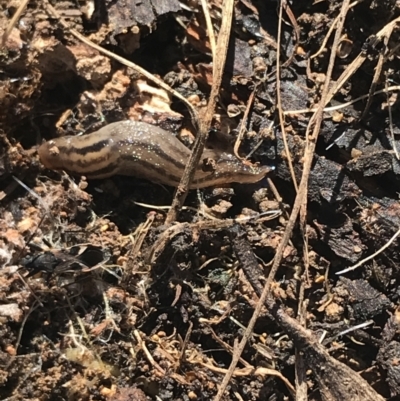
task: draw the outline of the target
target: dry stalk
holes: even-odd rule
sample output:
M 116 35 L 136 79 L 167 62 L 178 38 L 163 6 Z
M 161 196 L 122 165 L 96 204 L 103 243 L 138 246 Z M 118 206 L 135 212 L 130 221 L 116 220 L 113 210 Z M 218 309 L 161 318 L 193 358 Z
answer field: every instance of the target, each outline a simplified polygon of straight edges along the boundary
M 146 356 L 150 364 L 155 368 L 165 377 L 166 373 L 164 369 L 155 361 L 151 354 L 148 350 L 145 343 L 144 342 L 141 337 L 139 331 L 135 329 L 133 332 L 135 338 L 138 343 L 139 347 L 142 349 Z
M 389 247 L 400 234 L 400 227 L 397 232 L 389 239 L 387 243 L 374 253 L 363 259 L 354 265 L 347 268 L 338 272 L 336 272 L 336 275 L 340 275 L 356 269 L 361 266 L 368 261 L 373 259 Z
M 252 106 L 254 100 L 257 87 L 255 87 L 252 93 L 251 93 L 247 102 L 246 110 L 245 110 L 240 126 L 238 135 L 234 145 L 233 151 L 235 156 L 239 159 L 242 159 L 239 155 L 238 151 L 245 132 L 245 125 Z
M 276 89 L 277 107 L 279 119 L 280 126 L 287 160 L 289 169 L 294 187 L 297 193 L 298 189 L 298 186 L 293 166 L 292 157 L 289 148 L 285 129 L 284 118 L 282 107 L 281 96 L 280 83 L 280 58 L 281 38 L 282 16 L 283 4 L 282 0 L 280 3 L 278 25 L 278 45 L 276 59 Z
M 205 18 L 210 44 L 212 53 L 212 57 L 215 61 L 216 55 L 216 41 L 214 32 L 211 18 L 209 10 L 208 3 L 206 0 L 200 0 L 203 11 L 203 13 Z
M 342 33 L 345 19 L 350 4 L 350 0 L 344 0 L 341 9 L 334 41 L 332 47 L 331 53 L 324 86 L 320 102 L 317 110 L 310 120 L 307 129 L 307 141 L 304 157 L 304 165 L 301 179 L 295 202 L 282 239 L 277 249 L 273 265 L 256 308 L 239 345 L 235 350 L 229 369 L 222 382 L 214 401 L 221 401 L 222 397 L 235 369 L 239 359 L 245 347 L 263 307 L 270 293 L 271 284 L 274 279 L 283 257 L 284 251 L 289 241 L 301 207 L 306 201 L 309 177 L 317 139 L 322 122 L 323 116 L 323 110 L 329 94 L 328 92 L 338 47 Z M 312 136 L 308 135 L 313 127 Z
M 387 79 L 386 77 L 385 84 L 386 93 L 388 109 L 389 123 L 389 127 L 392 143 L 393 150 L 395 154 L 397 159 L 400 160 L 400 156 L 396 145 L 395 136 L 393 126 L 392 106 L 391 103 L 387 89 L 388 87 L 387 83 Z
M 6 46 L 5 45 L 10 34 L 15 25 L 25 9 L 29 1 L 30 0 L 23 0 L 18 7 L 18 8 L 14 14 L 7 27 L 3 34 L 0 45 L 0 47 Z
M 223 4 L 221 27 L 217 42 L 216 53 L 217 57 L 214 61 L 213 68 L 213 82 L 210 95 L 205 114 L 200 123 L 200 128 L 194 144 L 193 149 L 179 185 L 176 191 L 169 211 L 165 223 L 169 224 L 176 220 L 179 212 L 186 198 L 190 184 L 194 176 L 196 168 L 200 160 L 203 150 L 205 146 L 215 109 L 221 86 L 228 48 L 234 8 L 234 0 L 226 0 Z

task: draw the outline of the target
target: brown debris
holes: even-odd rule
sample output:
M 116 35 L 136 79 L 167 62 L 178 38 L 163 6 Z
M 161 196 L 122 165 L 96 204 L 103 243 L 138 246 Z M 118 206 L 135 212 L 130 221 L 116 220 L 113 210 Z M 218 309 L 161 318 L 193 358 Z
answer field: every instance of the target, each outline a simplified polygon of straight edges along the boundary
M 80 400 L 273 400 L 346 401 L 395 399 L 400 396 L 399 296 L 400 147 L 397 84 L 399 80 L 398 31 L 400 9 L 395 0 L 352 2 L 282 2 L 232 1 L 122 0 L 99 2 L 94 1 L 13 0 L 0 4 L 0 399 L 15 400 L 57 399 Z M 270 166 L 273 173 L 254 185 L 240 184 L 185 193 L 190 171 L 178 190 L 119 175 L 102 181 L 46 170 L 37 157 L 37 146 L 46 139 L 92 132 L 109 123 L 130 118 L 163 127 L 199 155 L 203 146 L 236 155 L 248 166 Z M 205 158 L 196 167 L 215 170 L 219 167 L 214 158 Z
M 311 369 L 316 378 L 320 388 L 322 400 L 327 401 L 343 400 L 344 401 L 384 401 L 384 398 L 377 393 L 360 375 L 344 364 L 331 357 L 320 343 L 316 337 L 306 330 L 294 319 L 289 316 L 273 301 L 269 301 L 269 309 L 281 327 L 287 332 L 304 355 L 304 360 L 308 368 Z

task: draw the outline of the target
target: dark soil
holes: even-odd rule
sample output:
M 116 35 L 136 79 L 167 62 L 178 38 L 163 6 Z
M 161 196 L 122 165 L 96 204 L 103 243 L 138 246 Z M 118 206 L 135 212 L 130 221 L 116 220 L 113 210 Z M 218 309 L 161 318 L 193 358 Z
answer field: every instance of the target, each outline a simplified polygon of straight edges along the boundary
M 286 134 L 297 183 L 301 177 L 309 111 L 318 105 L 336 30 L 323 43 L 342 6 L 342 1 L 292 1 L 283 16 L 282 35 L 278 38 L 278 7 L 275 1 L 237 0 L 228 57 L 209 145 L 216 146 L 222 141 L 235 143 L 252 93 L 255 97 L 244 125 L 246 130 L 238 152 L 244 157 L 251 151 L 250 162 L 273 167 L 273 172 L 256 184 L 240 184 L 190 191 L 178 221 L 171 227 L 163 223 L 176 190 L 134 177 L 117 176 L 96 181 L 45 169 L 38 158 L 37 145 L 53 138 L 92 132 L 109 123 L 129 118 L 164 127 L 190 147 L 196 135 L 187 107 L 138 74 L 77 39 L 50 13 L 46 2 L 29 1 L 0 49 L 0 400 L 178 400 L 213 400 L 229 367 L 236 344 L 240 341 L 263 289 L 296 195 L 283 139 Z M 400 17 L 400 5 L 394 0 L 364 0 L 349 8 L 333 72 L 333 86 L 345 70 L 350 74 L 329 105 L 338 107 L 325 111 L 309 181 L 305 225 L 296 225 L 273 285 L 273 296 L 264 307 L 222 400 L 400 400 L 400 262 L 398 237 L 388 243 L 400 228 L 400 117 L 397 96 L 400 70 L 399 35 L 396 19 Z M 170 0 L 67 1 L 51 3 L 70 26 L 95 43 L 141 66 L 190 100 L 202 118 L 213 82 L 211 49 L 202 8 L 197 2 Z M 4 34 L 22 1 L 0 1 L 0 36 Z M 216 36 L 221 22 L 221 1 L 208 1 Z M 277 103 L 276 49 L 280 48 L 280 107 Z M 350 268 L 387 244 L 387 248 L 354 269 Z M 285 134 L 278 121 L 279 106 L 284 114 Z

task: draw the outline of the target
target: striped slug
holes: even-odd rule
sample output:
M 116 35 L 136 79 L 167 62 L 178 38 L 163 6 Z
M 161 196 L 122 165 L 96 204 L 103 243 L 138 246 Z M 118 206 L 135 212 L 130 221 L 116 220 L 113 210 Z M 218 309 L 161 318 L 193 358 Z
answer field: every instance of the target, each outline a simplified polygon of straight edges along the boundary
M 127 120 L 110 124 L 91 134 L 80 136 L 68 136 L 48 141 L 41 145 L 38 151 L 40 159 L 46 168 L 57 170 L 64 170 L 74 175 L 83 175 L 90 179 L 106 178 L 118 174 L 142 178 L 158 183 L 176 187 L 179 183 L 190 154 L 190 150 L 170 133 L 158 127 L 142 122 Z M 264 166 L 251 166 L 244 164 L 233 155 L 226 153 L 217 153 L 211 150 L 205 150 L 190 188 L 200 188 L 225 184 L 234 182 L 241 183 L 255 183 L 262 179 L 272 168 Z

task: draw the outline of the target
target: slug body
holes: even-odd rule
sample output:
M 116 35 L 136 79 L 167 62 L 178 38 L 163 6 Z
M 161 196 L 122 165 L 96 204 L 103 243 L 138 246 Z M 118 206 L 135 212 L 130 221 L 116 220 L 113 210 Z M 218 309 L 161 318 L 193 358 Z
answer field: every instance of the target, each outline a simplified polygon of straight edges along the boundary
M 48 141 L 41 145 L 38 151 L 40 159 L 46 168 L 57 170 L 64 170 L 75 175 L 84 175 L 90 179 L 106 178 L 118 174 L 142 178 L 158 183 L 176 187 L 178 186 L 191 152 L 188 148 L 169 132 L 155 126 L 142 122 L 127 120 L 110 124 L 91 134 L 80 136 L 68 136 Z M 265 166 L 257 167 L 244 164 L 233 155 L 226 153 L 217 153 L 211 150 L 205 150 L 194 177 L 191 188 L 200 188 L 225 184 L 234 182 L 243 183 L 255 183 L 262 179 L 271 169 Z

